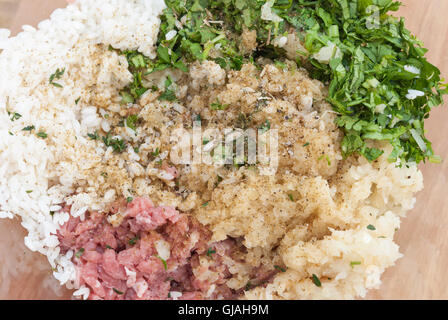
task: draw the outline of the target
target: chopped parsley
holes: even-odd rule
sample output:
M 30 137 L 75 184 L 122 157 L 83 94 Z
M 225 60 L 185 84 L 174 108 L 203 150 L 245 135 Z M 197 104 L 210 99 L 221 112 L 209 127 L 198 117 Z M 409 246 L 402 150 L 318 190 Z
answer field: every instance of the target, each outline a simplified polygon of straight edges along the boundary
M 312 275 L 312 280 L 314 284 L 318 287 L 321 287 L 321 282 L 317 275 L 315 274 Z
M 95 133 L 92 134 L 92 133 L 87 134 L 88 137 L 92 140 L 98 140 L 99 138 L 98 132 L 96 130 Z
M 104 143 L 107 147 L 112 147 L 115 152 L 120 153 L 124 151 L 126 147 L 126 144 L 124 140 L 119 138 L 112 138 L 110 132 L 106 134 L 108 135 L 102 137 L 102 139 Z
M 124 293 L 120 291 L 115 288 L 113 288 L 113 291 L 119 295 L 122 295 Z
M 325 158 L 327 162 L 328 166 L 331 166 L 331 161 L 328 155 L 321 155 L 318 159 L 318 161 L 320 161 L 324 159 Z
M 375 226 L 374 226 L 370 224 L 367 226 L 367 230 L 368 229 L 373 231 L 376 230 Z
M 356 265 L 361 265 L 361 262 L 359 261 L 352 261 L 351 260 L 350 265 L 352 268 Z
M 122 99 L 122 104 L 128 104 L 133 103 L 143 95 L 148 89 L 142 84 L 142 79 L 144 75 L 148 74 L 149 70 L 150 59 L 146 57 L 137 51 L 124 51 L 116 50 L 120 53 L 126 56 L 128 62 L 129 70 L 133 76 L 133 81 L 126 87 L 120 92 Z M 110 50 L 114 50 L 113 48 Z
M 26 190 L 26 193 L 29 194 L 33 192 L 33 190 Z
M 77 105 L 81 99 L 81 97 L 78 97 L 75 101 L 76 106 Z
M 163 265 L 165 270 L 168 270 L 167 263 L 167 261 L 162 258 L 158 255 L 155 256 L 163 263 Z
M 65 68 L 61 69 L 58 68 L 55 72 L 55 73 L 52 74 L 49 79 L 49 83 L 56 87 L 61 88 L 63 86 L 58 83 L 54 82 L 55 79 L 58 80 L 63 76 L 65 72 Z
M 228 104 L 224 104 L 224 105 L 217 99 L 218 100 L 210 105 L 211 110 L 223 110 L 227 109 L 229 105 Z
M 139 237 L 137 236 L 133 238 L 128 241 L 129 245 L 135 245 L 139 239 Z
M 202 207 L 207 207 L 209 205 L 209 201 L 208 201 L 204 203 L 203 202 Z
M 216 252 L 217 251 L 211 248 L 208 248 L 206 255 L 209 257 L 212 257 L 212 254 L 215 254 Z
M 270 122 L 268 121 L 270 120 L 266 120 L 259 128 L 261 134 L 262 134 L 270 130 L 271 126 Z
M 157 157 L 160 153 L 160 149 L 157 147 L 155 151 L 150 154 L 154 157 Z
M 37 133 L 36 136 L 37 136 L 44 139 L 48 137 L 47 133 L 40 131 L 42 132 Z
M 127 197 L 126 200 L 127 203 L 131 203 L 133 201 L 133 197 Z
M 289 197 L 290 201 L 294 201 L 294 198 L 292 194 L 288 194 L 288 199 Z
M 310 144 L 311 143 L 307 142 L 302 146 L 305 147 L 306 147 L 310 145 Z
M 122 98 L 122 102 L 126 104 L 129 104 L 134 102 L 134 97 L 130 94 L 127 92 L 123 91 L 121 92 L 120 93 L 120 94 Z
M 126 126 L 135 131 L 138 123 L 139 121 L 139 119 L 137 115 L 131 115 L 127 117 L 125 122 L 126 124 Z
M 16 112 L 12 113 L 7 112 L 9 113 L 7 114 L 11 116 L 10 120 L 12 121 L 12 122 L 21 118 L 22 116 L 22 115 Z
M 85 249 L 84 248 L 80 248 L 76 253 L 75 256 L 76 258 L 80 258 L 83 254 L 85 251 Z
M 172 88 L 173 82 L 171 78 L 171 77 L 168 76 L 165 82 L 165 90 L 158 98 L 159 101 L 168 101 L 172 102 L 177 100 L 177 98 L 175 92 Z
M 33 125 L 29 126 L 27 126 L 22 129 L 22 131 L 31 131 L 35 129 L 35 126 Z
M 172 102 L 177 100 L 177 98 L 175 92 L 172 90 L 167 89 L 159 96 L 158 100 L 163 101 L 168 101 Z
M 274 268 L 282 272 L 286 272 L 286 269 L 277 265 L 275 265 Z

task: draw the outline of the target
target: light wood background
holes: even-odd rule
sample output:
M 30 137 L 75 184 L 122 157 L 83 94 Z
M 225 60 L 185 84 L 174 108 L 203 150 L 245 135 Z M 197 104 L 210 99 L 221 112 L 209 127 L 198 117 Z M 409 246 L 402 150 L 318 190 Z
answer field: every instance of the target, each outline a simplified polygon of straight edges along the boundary
M 448 299 L 448 164 L 448 143 L 446 139 L 448 135 L 448 111 L 445 106 L 432 111 L 431 117 L 426 123 L 428 135 L 433 142 L 435 151 L 446 160 L 440 165 L 426 164 L 421 166 L 425 179 L 425 190 L 418 195 L 417 204 L 415 208 L 402 223 L 401 227 L 396 237 L 404 257 L 397 262 L 396 266 L 388 269 L 382 277 L 383 281 L 382 287 L 369 293 L 368 298 L 373 299 Z M 406 17 L 407 25 L 425 44 L 430 50 L 428 56 L 429 60 L 440 68 L 444 76 L 448 77 L 448 0 L 401 0 L 406 5 L 399 11 L 398 15 Z M 65 5 L 65 0 L 0 0 L 0 28 L 7 27 L 15 33 L 20 31 L 20 26 L 24 24 L 36 25 L 37 22 L 47 17 L 52 10 Z M 33 297 L 33 295 L 19 294 L 14 296 L 21 298 Z

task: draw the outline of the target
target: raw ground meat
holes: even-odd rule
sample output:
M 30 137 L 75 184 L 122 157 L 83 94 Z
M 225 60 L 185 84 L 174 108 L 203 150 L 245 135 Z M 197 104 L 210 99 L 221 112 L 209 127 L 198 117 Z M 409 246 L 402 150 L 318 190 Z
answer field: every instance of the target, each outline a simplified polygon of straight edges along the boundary
M 218 243 L 209 244 L 210 232 L 196 220 L 187 214 L 183 214 L 171 207 L 156 207 L 148 198 L 137 198 L 129 203 L 122 201 L 113 206 L 110 213 L 88 212 L 84 221 L 73 217 L 59 230 L 58 235 L 63 252 L 74 251 L 73 261 L 77 267 L 79 286 L 84 285 L 91 289 L 89 299 L 218 299 L 230 299 L 235 298 L 240 294 L 229 289 L 225 282 L 231 275 L 223 261 L 223 256 L 230 256 L 236 245 L 235 241 L 229 239 Z M 124 217 L 119 227 L 113 227 L 107 217 L 118 213 Z M 200 256 L 210 256 L 213 252 L 213 262 L 205 268 L 199 264 Z M 208 280 L 198 274 L 210 272 L 220 274 L 217 279 Z M 67 205 L 63 210 L 70 211 Z

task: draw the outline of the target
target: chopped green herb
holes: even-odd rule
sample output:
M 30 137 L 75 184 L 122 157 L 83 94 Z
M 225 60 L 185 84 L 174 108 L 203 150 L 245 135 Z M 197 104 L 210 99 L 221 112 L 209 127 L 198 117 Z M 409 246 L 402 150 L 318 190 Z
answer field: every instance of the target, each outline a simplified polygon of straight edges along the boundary
M 105 178 L 109 177 L 108 176 L 108 173 L 106 172 L 102 172 L 101 175 L 102 176 Z
M 44 139 L 48 137 L 48 135 L 44 132 L 40 132 L 35 135 L 37 136 Z
M 174 90 L 171 89 L 171 87 L 173 83 L 172 78 L 168 76 L 165 82 L 165 90 L 158 98 L 159 101 L 168 101 L 172 102 L 177 100 L 177 98 Z
M 35 129 L 35 126 L 33 125 L 25 127 L 21 130 L 24 131 L 31 131 Z
M 145 57 L 141 54 L 137 54 L 133 56 L 132 56 L 129 60 L 135 68 L 142 68 L 146 67 Z
M 294 201 L 293 195 L 292 194 L 288 194 L 288 199 L 289 197 L 290 201 Z
M 96 130 L 95 133 L 92 134 L 92 133 L 87 134 L 88 137 L 92 140 L 98 140 L 99 138 L 98 132 Z
M 271 129 L 271 125 L 269 121 L 270 120 L 266 120 L 259 128 L 261 134 L 262 134 L 266 132 Z
M 85 249 L 83 248 L 81 248 L 76 252 L 75 257 L 79 259 L 83 254 L 85 251 Z
M 252 288 L 252 285 L 250 281 L 248 282 L 247 283 L 245 287 L 245 290 L 248 291 Z
M 130 128 L 135 131 L 136 129 L 137 124 L 139 121 L 139 119 L 137 115 L 131 115 L 126 118 L 126 126 Z
M 212 103 L 210 107 L 212 111 L 213 110 L 223 110 L 227 109 L 229 105 L 227 104 L 223 105 L 223 103 L 222 105 L 218 99 L 216 102 Z
M 177 98 L 175 92 L 173 90 L 169 90 L 167 89 L 159 96 L 158 100 L 161 101 L 168 101 L 172 102 L 177 100 Z
M 127 197 L 126 199 L 127 203 L 131 203 L 133 201 L 133 197 Z
M 128 241 L 129 245 L 135 245 L 139 239 L 139 237 L 137 236 L 133 238 Z
M 60 71 L 59 67 L 55 72 L 55 73 L 52 74 L 49 79 L 49 83 L 56 87 L 61 88 L 63 86 L 53 81 L 56 79 L 61 79 L 65 72 L 65 68 L 61 69 Z
M 113 251 L 113 248 L 111 246 L 107 245 L 106 246 L 107 249 L 112 249 Z
M 113 287 L 113 291 L 119 295 L 122 295 L 124 293 L 120 291 L 114 288 Z
M 105 135 L 107 136 L 102 137 L 102 139 L 104 143 L 107 147 L 112 147 L 114 151 L 120 153 L 124 151 L 126 147 L 126 145 L 123 139 L 116 138 L 112 138 L 110 132 Z
M 367 226 L 367 230 L 368 229 L 373 231 L 376 230 L 375 226 L 374 226 L 370 224 Z
M 77 105 L 81 99 L 81 97 L 78 97 L 75 101 L 76 106 Z
M 155 151 L 150 154 L 154 157 L 157 157 L 160 153 L 160 149 L 157 147 Z
M 216 252 L 217 251 L 211 248 L 208 248 L 208 250 L 206 254 L 208 257 L 212 257 L 212 254 L 215 254 Z
M 19 119 L 23 116 L 22 115 L 16 112 L 14 113 L 13 113 L 10 119 L 12 121 L 14 121 Z
M 209 201 L 208 201 L 204 203 L 203 202 L 202 207 L 205 207 L 209 205 Z
M 27 190 L 27 191 L 25 192 L 29 194 L 33 192 L 33 190 Z
M 351 260 L 350 265 L 352 268 L 356 265 L 361 265 L 361 262 L 359 261 L 352 261 Z
M 281 267 L 277 265 L 275 265 L 274 268 L 282 272 L 286 272 L 286 269 Z
M 50 215 L 53 216 L 54 216 L 55 212 L 54 211 L 50 211 Z
M 143 84 L 142 80 L 144 75 L 148 73 L 150 63 L 150 59 L 146 57 L 137 51 L 122 51 L 116 50 L 121 54 L 125 55 L 128 62 L 129 70 L 133 76 L 133 81 L 126 87 L 120 92 L 122 99 L 122 104 L 128 104 L 133 103 L 143 95 L 148 89 Z
M 165 270 L 168 270 L 167 263 L 167 261 L 162 258 L 158 255 L 155 256 L 159 259 L 160 259 L 163 264 Z
M 307 142 L 302 146 L 305 147 L 306 147 L 310 145 L 310 144 L 311 143 Z
M 287 64 L 282 61 L 277 60 L 274 64 L 280 69 L 283 70 L 288 69 L 288 68 Z
M 315 274 L 312 275 L 312 280 L 314 284 L 318 287 L 321 287 L 321 282 L 317 275 Z
M 134 102 L 135 101 L 133 96 L 127 92 L 122 91 L 121 93 L 120 91 L 120 94 L 122 98 L 122 102 L 126 104 L 129 104 Z

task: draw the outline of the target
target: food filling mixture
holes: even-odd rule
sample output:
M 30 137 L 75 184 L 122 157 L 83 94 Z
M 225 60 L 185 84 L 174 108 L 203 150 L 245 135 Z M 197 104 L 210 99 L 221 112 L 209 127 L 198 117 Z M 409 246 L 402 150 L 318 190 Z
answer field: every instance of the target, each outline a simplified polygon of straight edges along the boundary
M 0 29 L 0 68 L 6 72 L 0 79 L 0 217 L 11 218 L 18 216 L 29 233 L 24 244 L 48 257 L 55 278 L 82 299 L 307 299 L 364 297 L 368 289 L 379 287 L 381 273 L 401 256 L 393 237 L 403 215 L 414 206 L 415 194 L 423 188 L 423 178 L 416 165 L 422 161 L 440 162 L 424 135 L 424 122 L 431 108 L 440 105 L 447 88 L 440 81 L 440 71 L 424 59 L 425 50 L 399 20 L 386 13 L 399 7 L 395 1 L 357 1 L 227 0 L 105 1 L 79 0 L 65 9 L 58 10 L 37 29 L 28 26 L 14 39 Z M 255 140 L 258 148 L 249 148 Z

